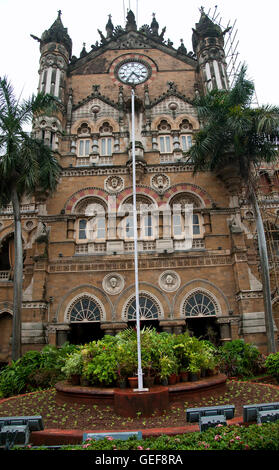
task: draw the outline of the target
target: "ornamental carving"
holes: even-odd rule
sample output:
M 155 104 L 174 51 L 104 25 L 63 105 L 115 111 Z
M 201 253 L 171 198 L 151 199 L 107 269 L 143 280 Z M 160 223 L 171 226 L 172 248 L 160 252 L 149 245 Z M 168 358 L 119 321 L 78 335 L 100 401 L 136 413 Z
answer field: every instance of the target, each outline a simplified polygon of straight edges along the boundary
M 174 271 L 169 270 L 162 273 L 159 278 L 159 284 L 162 290 L 166 291 L 167 292 L 171 292 L 175 291 L 179 288 L 180 284 L 180 278 L 178 274 Z
M 111 273 L 107 275 L 106 275 L 103 280 L 102 285 L 105 292 L 111 295 L 115 295 L 120 293 L 123 289 L 125 284 L 124 279 L 120 274 L 116 273 Z
M 111 193 L 120 192 L 124 187 L 124 179 L 116 175 L 111 175 L 105 180 L 104 187 L 107 191 Z
M 170 185 L 170 181 L 168 176 L 164 174 L 159 174 L 151 177 L 151 185 L 156 191 L 161 192 L 165 191 Z

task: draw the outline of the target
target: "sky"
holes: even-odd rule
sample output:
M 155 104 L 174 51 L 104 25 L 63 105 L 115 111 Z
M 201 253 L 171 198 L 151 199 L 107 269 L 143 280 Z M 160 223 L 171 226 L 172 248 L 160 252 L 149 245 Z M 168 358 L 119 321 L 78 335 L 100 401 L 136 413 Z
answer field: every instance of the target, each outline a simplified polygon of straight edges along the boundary
M 87 51 L 91 51 L 91 45 L 100 40 L 98 28 L 106 35 L 105 27 L 110 13 L 114 26 L 120 25 L 125 28 L 127 10 L 132 8 L 137 19 L 138 27 L 151 23 L 154 12 L 161 29 L 166 26 L 165 39 L 171 39 L 175 48 L 179 48 L 181 38 L 189 53 L 192 49 L 192 29 L 199 20 L 201 5 L 209 16 L 218 15 L 217 20 L 224 28 L 229 24 L 234 27 L 232 36 L 235 54 L 237 52 L 236 65 L 246 62 L 248 69 L 247 76 L 254 81 L 258 104 L 279 104 L 278 78 L 279 74 L 278 37 L 279 0 L 267 0 L 263 2 L 256 0 L 102 0 L 84 0 L 80 3 L 67 0 L 49 0 L 45 2 L 38 0 L 0 0 L 0 16 L 1 20 L 0 37 L 0 76 L 6 75 L 13 84 L 16 95 L 26 99 L 37 92 L 39 63 L 40 55 L 38 42 L 31 38 L 30 33 L 40 38 L 44 31 L 50 27 L 57 17 L 58 9 L 62 11 L 62 21 L 73 42 L 73 55 L 78 57 L 85 42 Z

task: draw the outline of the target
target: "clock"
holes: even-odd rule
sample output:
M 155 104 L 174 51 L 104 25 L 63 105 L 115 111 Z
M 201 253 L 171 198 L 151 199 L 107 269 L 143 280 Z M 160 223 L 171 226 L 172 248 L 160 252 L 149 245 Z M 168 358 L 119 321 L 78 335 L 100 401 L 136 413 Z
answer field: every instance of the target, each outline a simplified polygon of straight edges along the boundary
M 120 65 L 117 71 L 117 76 L 120 81 L 126 84 L 135 85 L 140 84 L 144 82 L 148 79 L 150 74 L 148 66 L 142 62 L 138 61 L 127 61 Z

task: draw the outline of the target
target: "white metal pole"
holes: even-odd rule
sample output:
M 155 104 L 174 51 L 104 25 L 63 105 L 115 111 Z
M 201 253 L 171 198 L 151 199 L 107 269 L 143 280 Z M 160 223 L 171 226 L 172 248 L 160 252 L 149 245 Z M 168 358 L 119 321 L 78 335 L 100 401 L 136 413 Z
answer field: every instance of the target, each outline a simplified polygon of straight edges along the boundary
M 132 114 L 132 153 L 133 175 L 133 221 L 134 243 L 134 259 L 135 281 L 136 305 L 136 318 L 137 340 L 138 364 L 138 391 L 143 391 L 143 380 L 141 360 L 141 351 L 140 328 L 139 305 L 139 297 L 138 274 L 138 261 L 137 228 L 137 218 L 136 195 L 136 173 L 135 150 L 135 93 L 133 87 L 131 92 Z

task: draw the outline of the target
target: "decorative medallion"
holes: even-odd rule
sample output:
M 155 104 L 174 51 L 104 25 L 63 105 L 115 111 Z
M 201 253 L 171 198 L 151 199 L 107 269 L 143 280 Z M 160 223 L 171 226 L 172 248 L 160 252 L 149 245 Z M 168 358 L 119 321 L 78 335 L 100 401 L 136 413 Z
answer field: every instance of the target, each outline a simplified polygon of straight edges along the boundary
M 151 185 L 157 192 L 161 193 L 165 191 L 170 185 L 170 181 L 168 176 L 164 174 L 156 174 L 151 177 Z
M 105 292 L 111 295 L 115 295 L 120 293 L 123 290 L 125 282 L 123 277 L 120 274 L 116 273 L 111 273 L 107 275 L 106 275 L 103 280 L 102 285 Z
M 174 271 L 169 270 L 162 273 L 159 278 L 159 284 L 162 290 L 166 291 L 167 292 L 171 292 L 175 291 L 179 288 L 180 284 L 180 278 L 178 274 Z
M 120 176 L 112 175 L 105 179 L 104 187 L 108 192 L 113 193 L 119 192 L 124 189 L 124 180 Z

